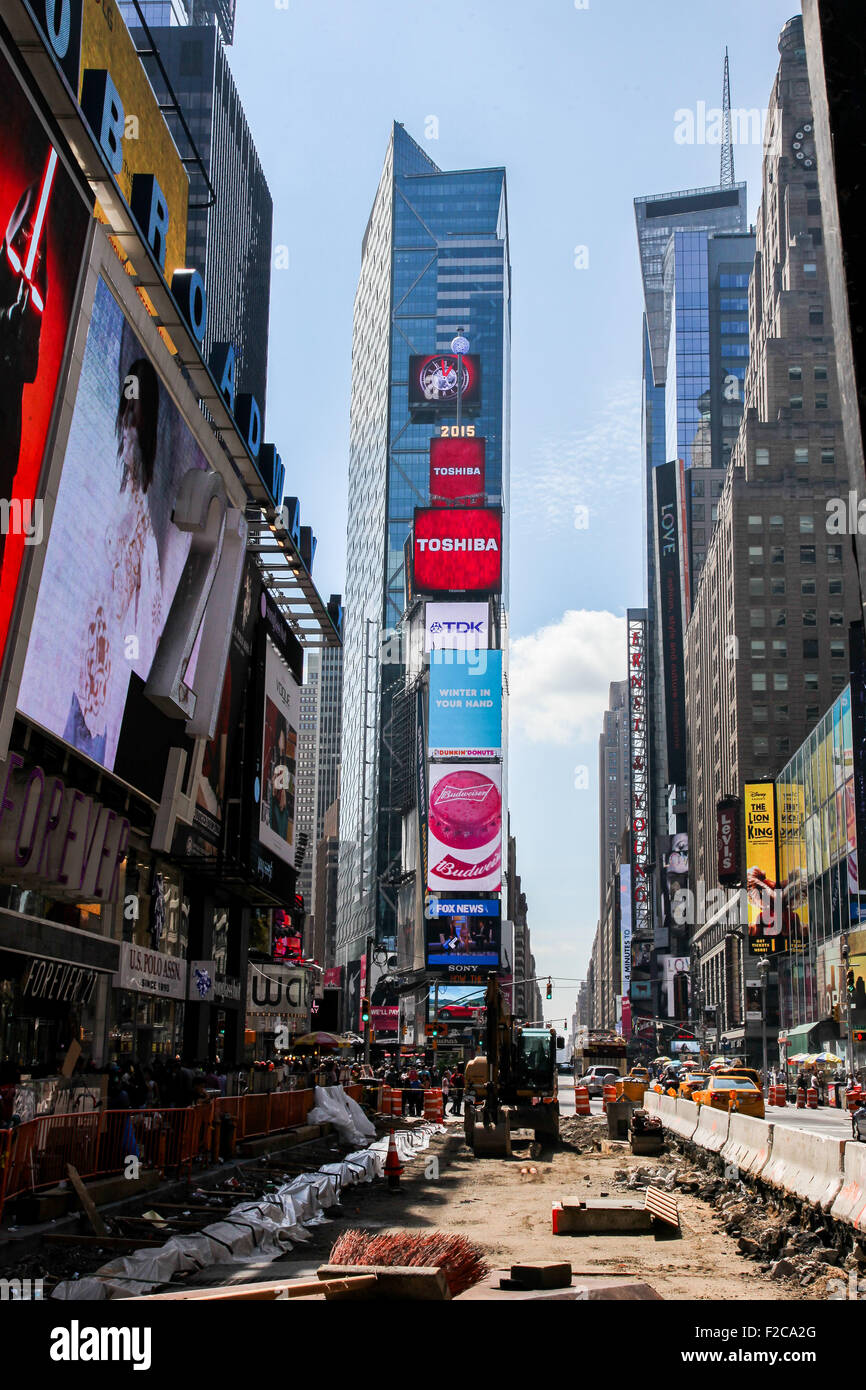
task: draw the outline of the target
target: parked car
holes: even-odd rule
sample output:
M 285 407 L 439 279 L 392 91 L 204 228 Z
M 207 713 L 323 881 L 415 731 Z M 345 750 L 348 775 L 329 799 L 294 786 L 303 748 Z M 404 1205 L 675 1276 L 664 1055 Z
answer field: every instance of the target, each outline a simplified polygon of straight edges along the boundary
M 710 1077 L 705 1088 L 694 1093 L 692 1097 L 696 1104 L 760 1118 L 765 1118 L 764 1098 L 760 1089 L 748 1076 L 731 1073 L 717 1073 Z
M 578 1080 L 577 1085 L 586 1087 L 590 1097 L 602 1097 L 604 1084 L 614 1084 L 618 1078 L 618 1073 L 608 1066 L 598 1065 L 590 1067 L 586 1074 Z

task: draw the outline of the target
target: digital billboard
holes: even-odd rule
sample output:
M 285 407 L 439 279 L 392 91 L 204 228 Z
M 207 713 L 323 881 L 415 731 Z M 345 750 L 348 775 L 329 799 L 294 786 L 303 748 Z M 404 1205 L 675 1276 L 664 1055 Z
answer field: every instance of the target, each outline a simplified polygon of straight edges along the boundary
M 726 797 L 717 802 L 717 874 L 720 885 L 727 887 L 738 886 L 742 880 L 741 856 L 742 858 L 740 824 L 742 813 L 742 806 L 739 797 Z
M 423 408 L 435 410 L 456 408 L 458 389 L 457 354 L 441 354 L 413 355 L 409 357 L 409 406 L 414 409 Z M 480 360 L 476 355 L 464 355 L 461 359 L 461 378 L 460 385 L 462 405 L 472 407 L 479 405 L 481 397 Z
M 484 501 L 485 485 L 485 463 L 486 441 L 480 437 L 452 437 L 445 435 L 430 439 L 430 497 L 432 502 L 449 501 Z
M 444 651 L 472 651 L 489 648 L 489 606 L 487 602 L 446 603 L 430 602 L 425 605 L 425 652 Z
M 262 754 L 262 776 L 259 833 L 260 843 L 292 867 L 295 861 L 295 806 L 298 732 L 300 720 L 300 689 L 293 675 L 269 639 L 266 648 L 265 681 L 265 703 Z
M 431 758 L 494 758 L 502 755 L 502 652 L 497 650 L 484 651 L 447 653 L 457 659 L 446 662 L 431 659 L 429 678 L 429 750 Z
M 776 953 L 787 949 L 784 914 L 781 908 L 781 893 L 777 893 L 777 852 L 775 782 L 745 783 L 744 792 L 746 878 L 748 901 L 748 930 L 750 950 L 753 954 Z
M 26 562 L 45 541 L 43 507 L 47 465 L 46 449 L 71 326 L 75 320 L 78 286 L 91 218 L 90 206 L 68 171 L 62 153 L 54 145 L 6 57 L 0 51 L 0 124 L 3 134 L 0 162 L 0 331 L 2 338 L 2 375 L 0 379 L 0 687 L 2 691 L 14 608 L 24 592 L 28 567 Z
M 652 475 L 655 498 L 656 554 L 659 624 L 663 663 L 667 756 L 667 781 L 674 786 L 686 783 L 686 731 L 683 640 L 683 577 L 681 571 L 681 557 L 685 549 L 680 529 L 680 509 L 677 496 L 678 462 L 673 460 L 652 468 Z
M 497 891 L 501 883 L 501 833 L 502 829 L 501 770 L 499 765 L 464 765 L 456 768 L 446 764 L 431 764 L 429 770 L 428 865 L 427 886 L 434 890 Z
M 500 964 L 500 942 L 501 924 L 497 905 L 496 917 L 464 914 L 440 915 L 425 920 L 426 962 L 428 968 L 454 975 L 466 968 L 496 972 Z
M 415 512 L 413 552 L 414 592 L 433 595 L 452 592 L 486 594 L 496 593 L 501 589 L 502 569 L 502 514 L 499 508 L 466 507 L 462 508 L 418 508 Z
M 229 519 L 239 514 L 229 509 L 223 486 L 104 279 L 97 282 L 53 518 L 19 694 L 20 711 L 106 769 L 160 800 L 167 748 L 182 741 L 194 718 L 204 717 L 207 737 L 215 728 L 231 622 L 243 560 L 244 524 L 230 536 Z M 221 647 L 221 664 L 209 658 Z

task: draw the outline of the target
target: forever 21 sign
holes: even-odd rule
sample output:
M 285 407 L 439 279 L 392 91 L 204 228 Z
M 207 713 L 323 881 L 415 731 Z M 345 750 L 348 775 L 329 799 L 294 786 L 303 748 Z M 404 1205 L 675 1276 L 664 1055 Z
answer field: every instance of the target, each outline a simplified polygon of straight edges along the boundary
M 130 821 L 79 790 L 67 786 L 63 779 L 36 766 L 25 770 L 23 757 L 13 752 L 0 766 L 0 871 L 13 871 L 17 881 L 35 880 L 49 887 L 56 896 L 69 896 L 79 901 L 115 902 L 120 888 L 120 867 L 125 856 L 130 830 Z

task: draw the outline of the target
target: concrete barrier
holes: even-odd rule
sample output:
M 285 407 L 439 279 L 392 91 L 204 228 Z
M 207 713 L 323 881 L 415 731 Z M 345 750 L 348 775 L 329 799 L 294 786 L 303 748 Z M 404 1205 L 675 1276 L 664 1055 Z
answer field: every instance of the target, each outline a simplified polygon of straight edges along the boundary
M 644 1097 L 643 1108 L 650 1113 L 656 1114 L 660 1113 L 660 1103 L 662 1099 L 661 1094 L 647 1090 Z
M 689 1140 L 693 1138 L 698 1123 L 699 1111 L 694 1102 L 680 1098 L 674 1102 L 674 1114 L 669 1118 L 664 1119 L 665 1126 L 680 1137 Z
M 705 1105 L 700 1105 L 699 1110 L 698 1122 L 693 1137 L 693 1142 L 703 1148 L 715 1153 L 719 1153 L 727 1141 L 729 1130 L 730 1116 L 728 1112 Z
M 775 1125 L 771 1153 L 761 1172 L 761 1180 L 784 1192 L 797 1196 L 819 1207 L 825 1211 L 833 1204 L 843 1185 L 843 1163 L 846 1141 L 814 1133 L 786 1125 Z
M 669 1121 L 676 1113 L 676 1099 L 665 1095 L 658 1095 L 659 1104 L 658 1111 L 662 1119 L 663 1124 L 666 1128 L 670 1128 Z
M 731 1113 L 728 1138 L 721 1150 L 721 1155 L 726 1164 L 734 1166 L 743 1174 L 756 1177 L 761 1173 L 769 1159 L 773 1142 L 774 1126 L 763 1120 Z
M 847 1142 L 844 1155 L 843 1182 L 831 1208 L 833 1218 L 849 1223 L 859 1230 L 866 1231 L 866 1145 L 852 1140 Z

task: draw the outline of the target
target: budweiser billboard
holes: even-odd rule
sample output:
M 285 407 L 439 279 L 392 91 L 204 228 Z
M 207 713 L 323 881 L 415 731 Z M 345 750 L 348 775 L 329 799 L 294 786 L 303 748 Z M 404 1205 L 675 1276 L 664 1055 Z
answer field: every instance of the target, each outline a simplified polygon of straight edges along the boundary
M 717 848 L 718 878 L 720 885 L 731 888 L 742 884 L 741 856 L 742 852 L 740 826 L 742 812 L 740 799 L 736 797 L 727 797 L 717 802 Z
M 481 892 L 496 892 L 501 886 L 501 841 L 502 819 L 500 766 L 431 764 L 429 771 L 428 867 L 427 882 L 431 890 L 467 890 Z
M 483 501 L 485 490 L 485 446 L 486 442 L 482 437 L 432 437 L 430 445 L 430 501 Z
M 502 514 L 500 508 L 465 507 L 461 508 L 418 508 L 415 512 L 413 551 L 414 592 L 431 595 L 453 593 L 489 594 L 500 591 L 502 576 Z

